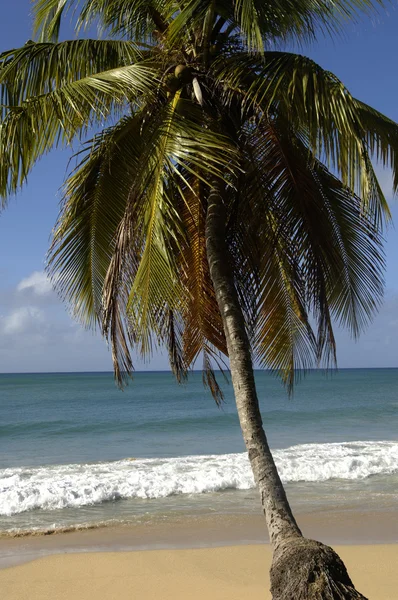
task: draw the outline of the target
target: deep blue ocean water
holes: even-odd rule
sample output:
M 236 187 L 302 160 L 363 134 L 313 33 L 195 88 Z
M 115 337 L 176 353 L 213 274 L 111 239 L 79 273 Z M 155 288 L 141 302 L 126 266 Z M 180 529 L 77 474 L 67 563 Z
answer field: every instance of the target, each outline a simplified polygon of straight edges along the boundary
M 0 530 L 45 528 L 85 523 L 112 522 L 157 517 L 165 518 L 172 513 L 194 514 L 212 512 L 257 512 L 258 507 L 250 471 L 244 451 L 231 385 L 224 385 L 226 402 L 219 410 L 203 385 L 200 373 L 193 373 L 186 385 L 178 386 L 170 373 L 136 373 L 133 381 L 123 392 L 117 389 L 111 373 L 47 374 L 0 374 Z M 347 510 L 360 504 L 379 510 L 391 508 L 398 498 L 398 369 L 356 369 L 325 376 L 322 372 L 312 372 L 297 385 L 293 398 L 289 398 L 278 379 L 267 372 L 256 372 L 256 379 L 265 429 L 283 480 L 295 506 L 305 511 L 332 507 Z

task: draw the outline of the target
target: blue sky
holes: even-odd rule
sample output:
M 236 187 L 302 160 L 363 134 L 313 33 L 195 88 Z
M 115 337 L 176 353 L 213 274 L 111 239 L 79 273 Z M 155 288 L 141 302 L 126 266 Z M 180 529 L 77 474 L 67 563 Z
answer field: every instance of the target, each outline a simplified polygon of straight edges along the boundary
M 44 158 L 32 173 L 27 186 L 0 216 L 0 371 L 44 371 L 111 370 L 110 355 L 102 338 L 84 330 L 68 316 L 65 308 L 51 290 L 43 275 L 44 260 L 52 229 L 58 213 L 59 189 L 66 173 L 69 151 L 58 151 Z M 314 59 L 323 67 L 334 72 L 350 90 L 352 94 L 398 121 L 398 82 L 396 60 L 398 45 L 398 11 L 392 3 L 387 12 L 381 11 L 372 20 L 364 18 L 358 25 L 348 24 L 343 35 L 333 41 L 320 37 L 319 42 L 301 51 Z M 356 344 L 344 332 L 337 333 L 339 367 L 398 367 L 398 232 L 392 227 L 387 237 L 386 299 L 374 322 Z M 0 51 L 19 46 L 32 37 L 29 0 L 16 0 L 4 3 L 0 25 Z M 398 204 L 392 197 L 389 173 L 380 171 L 380 180 L 391 202 L 394 219 L 398 223 Z M 150 365 L 137 364 L 138 368 L 164 369 L 168 365 L 163 355 L 155 355 Z

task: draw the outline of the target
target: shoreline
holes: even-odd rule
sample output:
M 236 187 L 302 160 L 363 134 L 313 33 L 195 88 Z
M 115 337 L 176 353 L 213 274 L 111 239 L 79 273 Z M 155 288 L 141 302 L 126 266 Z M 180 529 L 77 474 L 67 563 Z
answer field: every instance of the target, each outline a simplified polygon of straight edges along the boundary
M 261 514 L 255 515 L 214 515 L 183 516 L 148 522 L 117 524 L 71 528 L 65 528 L 59 531 L 48 530 L 28 535 L 17 534 L 0 536 L 0 569 L 29 562 L 48 555 L 99 552 L 119 552 L 213 548 L 252 545 L 261 546 L 269 542 L 264 518 Z M 379 545 L 392 546 L 398 544 L 398 524 L 397 511 L 321 511 L 309 514 L 296 514 L 298 524 L 306 536 L 331 545 L 347 546 L 352 545 L 368 546 Z
M 266 545 L 243 545 L 218 548 L 156 550 L 144 552 L 113 552 L 58 555 L 43 557 L 26 564 L 0 570 L 0 587 L 6 600 L 71 600 L 90 600 L 94 598 L 100 600 L 142 598 L 149 600 L 184 600 L 188 598 L 192 600 L 239 600 L 243 598 L 270 600 L 268 575 L 271 559 L 271 548 Z M 371 600 L 395 600 L 398 587 L 398 544 L 393 545 L 333 546 L 343 560 L 356 587 Z

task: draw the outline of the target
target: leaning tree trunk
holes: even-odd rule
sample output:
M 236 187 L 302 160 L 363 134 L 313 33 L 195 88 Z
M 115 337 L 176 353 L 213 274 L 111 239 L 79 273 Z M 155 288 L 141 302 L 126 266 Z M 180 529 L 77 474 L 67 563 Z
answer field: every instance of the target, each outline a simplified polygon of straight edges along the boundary
M 322 600 L 365 599 L 355 589 L 341 560 L 331 548 L 320 543 L 304 538 L 294 518 L 272 456 L 263 427 L 255 385 L 250 346 L 243 315 L 233 279 L 225 237 L 225 211 L 221 193 L 216 182 L 210 193 L 206 221 L 206 247 L 211 277 L 223 323 L 227 346 L 232 380 L 240 423 L 251 466 L 260 494 L 273 552 L 271 571 L 271 591 L 273 600 Z

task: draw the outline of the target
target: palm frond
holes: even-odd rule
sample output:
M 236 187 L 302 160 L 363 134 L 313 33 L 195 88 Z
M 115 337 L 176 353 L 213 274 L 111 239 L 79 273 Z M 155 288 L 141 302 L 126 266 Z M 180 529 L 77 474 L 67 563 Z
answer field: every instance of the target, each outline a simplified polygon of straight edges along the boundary
M 198 23 L 203 24 L 207 14 L 214 4 L 214 0 L 190 0 L 183 4 L 176 10 L 175 4 L 171 2 L 169 9 L 170 13 L 169 14 L 171 21 L 167 34 L 167 38 L 171 44 L 179 43 L 182 36 L 190 38 L 193 43 L 194 41 L 194 32 L 198 30 Z
M 357 19 L 364 14 L 370 14 L 383 5 L 381 1 L 372 2 L 372 0 L 338 0 L 332 3 L 327 0 L 279 0 L 268 2 L 261 0 L 234 0 L 235 18 L 249 51 L 263 52 L 271 44 L 281 40 L 312 41 L 318 38 L 319 34 L 335 34 L 340 31 L 347 21 Z
M 365 137 L 369 154 L 384 166 L 392 168 L 393 173 L 393 188 L 396 193 L 398 190 L 398 125 L 393 121 L 378 111 L 358 100 L 354 98 L 354 104 L 365 132 Z
M 61 22 L 67 12 L 72 12 L 76 15 L 76 31 L 90 27 L 95 23 L 112 34 L 128 36 L 132 39 L 143 41 L 149 37 L 156 31 L 161 31 L 168 27 L 163 15 L 166 0 L 87 0 L 81 3 L 77 0 L 35 0 L 34 7 L 34 32 L 40 41 L 57 41 L 59 36 Z
M 134 180 L 132 176 L 139 167 L 142 152 L 141 129 L 145 113 L 139 113 L 130 117 L 125 117 L 115 126 L 105 131 L 86 144 L 86 150 L 75 170 L 66 182 L 63 202 L 57 224 L 54 231 L 52 245 L 49 252 L 48 267 L 56 288 L 63 300 L 69 303 L 79 320 L 88 326 L 95 326 L 101 318 L 104 282 L 112 258 L 114 241 L 121 221 L 124 215 Z
M 143 148 L 139 168 L 130 176 L 133 183 L 125 213 L 120 223 L 110 264 L 104 287 L 104 330 L 106 334 L 112 327 L 112 315 L 118 302 L 118 289 L 121 281 L 130 281 L 127 308 L 128 319 L 141 353 L 145 356 L 150 354 L 157 340 L 168 342 L 164 326 L 170 312 L 183 314 L 183 306 L 187 293 L 179 275 L 179 264 L 176 257 L 180 256 L 185 234 L 178 207 L 184 197 L 184 189 L 188 178 L 193 176 L 205 181 L 210 174 L 221 176 L 232 169 L 234 162 L 234 150 L 228 141 L 198 124 L 200 108 L 176 95 L 173 101 L 160 108 L 148 126 L 148 133 L 141 132 Z M 131 258 L 131 241 L 137 239 L 137 230 L 141 236 L 134 246 L 137 250 L 133 262 Z
M 82 27 L 86 28 L 96 22 L 100 23 L 101 27 L 112 35 L 122 36 L 142 42 L 151 40 L 157 34 L 162 34 L 168 28 L 168 22 L 166 18 L 167 7 L 168 3 L 167 0 L 87 0 L 82 8 L 77 22 L 78 28 Z
M 296 375 L 314 365 L 317 352 L 316 340 L 310 324 L 306 303 L 306 289 L 296 245 L 292 238 L 294 233 L 286 224 L 286 215 L 278 195 L 279 189 L 277 179 L 278 168 L 276 164 L 277 154 L 272 141 L 272 130 L 267 131 L 264 124 L 261 131 L 250 127 L 242 138 L 242 153 L 248 165 L 239 180 L 238 189 L 241 199 L 238 204 L 234 222 L 230 227 L 229 241 L 231 256 L 237 255 L 233 269 L 235 276 L 244 271 L 236 286 L 245 315 L 254 356 L 258 363 L 277 372 L 291 391 Z
M 148 99 L 154 92 L 158 84 L 157 72 L 143 62 L 98 73 L 63 85 L 54 90 L 41 95 L 27 98 L 17 106 L 7 106 L 0 125 L 0 153 L 2 157 L 0 168 L 0 195 L 6 196 L 12 193 L 25 182 L 28 174 L 38 158 L 54 147 L 71 143 L 76 136 L 82 136 L 93 124 L 102 124 L 110 114 L 123 114 L 126 110 L 129 102 L 139 103 L 141 97 Z
M 304 304 L 318 318 L 318 355 L 335 356 L 332 319 L 339 321 L 356 335 L 362 330 L 373 316 L 382 297 L 383 289 L 383 279 L 382 275 L 384 264 L 380 229 L 371 212 L 363 212 L 360 198 L 356 195 L 318 161 L 313 159 L 305 145 L 288 130 L 269 123 L 261 141 L 264 172 L 269 174 L 276 205 L 272 213 L 273 217 L 281 220 L 278 230 L 278 237 L 285 237 L 285 245 L 291 247 L 305 291 Z
M 225 372 L 225 364 L 210 345 L 206 344 L 203 349 L 202 379 L 204 386 L 208 388 L 217 405 L 220 406 L 224 400 L 224 393 L 216 377 L 214 366 L 215 365 L 224 377 L 225 380 L 228 384 L 228 379 Z
M 277 235 L 277 223 L 268 232 L 274 242 L 274 247 L 264 248 L 262 275 L 261 283 L 258 293 L 258 317 L 256 325 L 256 335 L 253 341 L 254 355 L 259 364 L 275 371 L 281 378 L 291 392 L 296 378 L 315 365 L 317 354 L 317 342 L 311 326 L 305 303 L 305 286 L 297 259 L 286 251 L 286 246 L 281 235 Z M 330 348 L 334 356 L 334 340 L 330 338 Z
M 200 171 L 207 174 L 212 173 L 222 174 L 225 167 L 230 167 L 231 160 L 224 155 L 227 148 L 232 157 L 232 153 L 227 140 L 223 140 L 197 126 L 191 117 L 195 114 L 193 104 L 189 108 L 177 93 L 172 103 L 163 110 L 163 121 L 157 131 L 159 135 L 157 143 L 152 145 L 147 160 L 149 171 L 141 217 L 145 231 L 145 246 L 130 295 L 129 309 L 134 312 L 135 329 L 143 332 L 143 343 L 142 350 L 145 355 L 149 349 L 147 337 L 149 331 L 155 332 L 158 321 L 156 307 L 160 308 L 166 303 L 172 310 L 179 295 L 176 289 L 178 279 L 175 271 L 176 267 L 173 258 L 173 245 L 177 244 L 183 230 L 180 216 L 175 208 L 173 183 L 180 188 L 185 182 L 181 172 L 181 168 L 196 175 Z
M 212 353 L 211 347 L 226 355 L 227 354 L 226 343 L 221 319 L 210 274 L 206 251 L 205 236 L 205 225 L 208 190 L 201 180 L 195 179 L 192 183 L 191 189 L 185 190 L 183 203 L 181 211 L 185 236 L 185 242 L 181 250 L 181 275 L 184 286 L 188 291 L 188 296 L 184 312 L 185 329 L 183 338 L 186 361 L 188 365 L 193 365 L 203 352 L 205 362 L 209 359 L 205 357 Z
M 41 42 L 50 41 L 57 41 L 59 35 L 61 24 L 61 20 L 65 12 L 69 9 L 73 7 L 74 0 L 37 0 L 34 5 L 34 25 L 33 29 L 35 34 Z
M 368 120 L 369 131 L 358 103 L 338 79 L 308 58 L 294 54 L 282 52 L 267 52 L 262 59 L 245 54 L 235 55 L 216 68 L 216 75 L 221 81 L 225 91 L 225 102 L 229 103 L 240 97 L 247 117 L 254 113 L 260 119 L 268 115 L 283 118 L 296 130 L 310 148 L 311 153 L 323 161 L 339 175 L 345 185 L 362 198 L 364 210 L 370 204 L 378 203 L 381 213 L 388 217 L 388 208 L 375 178 L 368 152 L 373 153 L 387 165 L 396 154 L 398 150 L 395 136 L 391 133 L 388 143 L 382 132 L 382 120 L 379 121 L 380 132 L 375 131 L 376 120 L 372 114 L 373 121 Z
M 8 106 L 17 106 L 30 98 L 49 93 L 81 79 L 112 69 L 128 66 L 143 58 L 143 51 L 139 51 L 133 42 L 124 41 L 87 39 L 78 39 L 57 43 L 38 43 L 30 42 L 21 47 L 0 54 L 0 100 L 3 110 Z
M 166 314 L 165 329 L 165 333 L 162 337 L 168 350 L 169 358 L 169 362 L 173 373 L 178 383 L 180 383 L 187 379 L 187 370 L 188 368 L 186 363 L 183 345 L 183 338 L 184 324 L 178 312 L 170 310 Z

